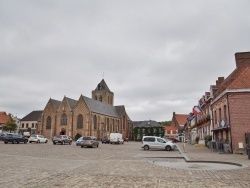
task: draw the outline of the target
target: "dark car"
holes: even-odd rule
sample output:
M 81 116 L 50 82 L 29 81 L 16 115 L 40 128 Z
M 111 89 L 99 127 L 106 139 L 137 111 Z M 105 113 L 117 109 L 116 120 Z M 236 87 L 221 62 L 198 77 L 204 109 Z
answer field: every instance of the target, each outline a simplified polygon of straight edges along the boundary
M 110 139 L 109 138 L 105 138 L 103 139 L 102 140 L 102 144 L 105 143 L 105 144 L 109 144 L 110 143 Z
M 6 133 L 0 133 L 0 141 L 2 141 L 6 135 Z
M 18 134 L 7 134 L 3 140 L 5 144 L 8 144 L 10 141 L 13 145 L 15 143 L 20 144 L 18 143 L 23 142 L 25 145 L 28 141 L 28 139 L 22 135 Z
M 125 136 L 124 141 L 124 142 L 128 142 L 129 141 L 127 136 L 126 138 Z
M 63 135 L 57 135 L 53 137 L 52 141 L 54 145 L 58 144 L 62 144 L 63 145 L 67 143 L 70 145 L 72 144 L 72 140 L 69 136 Z

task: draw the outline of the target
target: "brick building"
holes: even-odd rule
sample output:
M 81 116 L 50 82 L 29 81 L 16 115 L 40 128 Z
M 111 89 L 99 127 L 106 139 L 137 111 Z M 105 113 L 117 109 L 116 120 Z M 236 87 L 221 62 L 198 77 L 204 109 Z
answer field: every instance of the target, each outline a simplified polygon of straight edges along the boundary
M 50 99 L 44 109 L 42 115 L 42 124 L 40 132 L 46 136 L 51 137 L 57 134 L 69 135 L 74 138 L 76 134 L 84 135 L 85 136 L 89 135 L 94 136 L 101 139 L 108 136 L 112 132 L 117 132 L 122 133 L 124 137 L 132 138 L 132 122 L 127 114 L 124 106 L 113 106 L 114 97 L 114 93 L 110 91 L 105 81 L 103 79 L 92 92 L 92 99 L 81 95 L 78 100 L 72 99 L 65 96 L 62 101 Z
M 244 52 L 235 54 L 236 68 L 225 80 L 222 76 L 216 81 L 216 87 L 211 87 L 210 94 L 213 99 L 211 103 L 212 118 L 213 130 L 213 136 L 215 141 L 222 141 L 227 142 L 231 145 L 233 152 L 236 152 L 239 147 L 239 143 L 245 144 L 245 133 L 250 132 L 250 52 Z
M 189 116 L 189 114 L 177 114 L 174 112 L 173 111 L 173 115 L 170 126 L 173 127 L 175 127 L 175 133 L 178 133 L 178 140 L 182 141 L 183 143 L 185 140 L 184 132 L 185 133 L 184 127 L 185 123 L 186 125 L 187 119 Z
M 2 131 L 2 127 L 10 120 L 10 117 L 6 112 L 0 111 L 0 131 Z

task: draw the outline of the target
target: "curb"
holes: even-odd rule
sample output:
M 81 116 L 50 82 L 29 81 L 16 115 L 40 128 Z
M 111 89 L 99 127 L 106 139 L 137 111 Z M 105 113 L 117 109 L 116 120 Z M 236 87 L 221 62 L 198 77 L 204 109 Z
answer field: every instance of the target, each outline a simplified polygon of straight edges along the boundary
M 185 160 L 186 162 L 191 163 L 217 163 L 222 164 L 235 165 L 241 167 L 243 167 L 243 165 L 238 163 L 229 162 L 217 161 L 210 161 L 194 160 L 190 160 L 188 156 L 184 153 L 186 152 L 184 151 L 177 145 L 176 145 L 178 150 Z

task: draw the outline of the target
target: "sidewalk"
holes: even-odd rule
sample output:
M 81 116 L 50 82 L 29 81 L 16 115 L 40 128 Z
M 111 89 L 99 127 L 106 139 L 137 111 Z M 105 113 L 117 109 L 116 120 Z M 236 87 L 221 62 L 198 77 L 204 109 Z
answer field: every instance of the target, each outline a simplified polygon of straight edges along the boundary
M 185 143 L 176 143 L 177 146 L 180 152 L 187 162 L 188 161 L 202 161 L 213 162 L 230 163 L 234 163 L 245 164 L 249 166 L 250 166 L 250 160 L 248 159 L 248 155 L 234 154 L 221 154 L 217 152 L 213 152 L 208 148 L 204 146 L 200 145 L 198 145 L 198 146 Z

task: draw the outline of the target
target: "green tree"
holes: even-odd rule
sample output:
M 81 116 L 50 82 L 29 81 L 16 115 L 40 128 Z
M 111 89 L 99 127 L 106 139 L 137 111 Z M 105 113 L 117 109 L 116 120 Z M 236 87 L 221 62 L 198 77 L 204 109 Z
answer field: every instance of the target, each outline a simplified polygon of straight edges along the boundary
M 17 129 L 17 125 L 15 121 L 11 118 L 10 119 L 3 127 L 3 131 L 7 131 L 11 132 L 16 130 Z
M 172 121 L 164 121 L 159 123 L 163 126 L 170 126 L 171 122 Z

